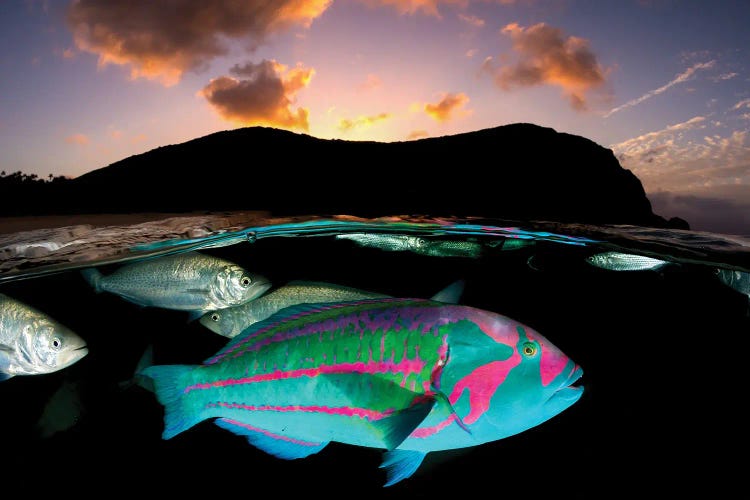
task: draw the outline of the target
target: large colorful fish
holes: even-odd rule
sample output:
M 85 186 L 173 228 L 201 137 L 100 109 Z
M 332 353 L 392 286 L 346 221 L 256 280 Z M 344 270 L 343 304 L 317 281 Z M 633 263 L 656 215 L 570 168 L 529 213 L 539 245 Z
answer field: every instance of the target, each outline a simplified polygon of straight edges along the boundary
M 201 365 L 154 365 L 140 372 L 152 380 L 157 399 L 165 406 L 163 439 L 169 439 L 206 419 L 216 418 L 216 425 L 246 437 L 251 444 L 281 459 L 303 458 L 321 451 L 331 441 L 386 450 L 381 466 L 387 470 L 386 487 L 414 474 L 428 452 L 475 446 L 508 437 L 540 424 L 570 407 L 581 397 L 583 388 L 572 385 L 582 376 L 582 369 L 538 332 L 503 315 L 476 308 L 421 299 L 385 298 L 288 307 L 246 329 Z

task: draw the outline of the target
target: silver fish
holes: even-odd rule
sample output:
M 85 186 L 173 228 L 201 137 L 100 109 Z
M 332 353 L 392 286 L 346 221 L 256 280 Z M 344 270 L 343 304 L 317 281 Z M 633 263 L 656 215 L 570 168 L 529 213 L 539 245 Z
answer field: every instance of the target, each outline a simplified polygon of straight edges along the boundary
M 750 297 L 750 273 L 742 271 L 720 268 L 716 268 L 716 274 L 721 282 L 737 291 Z
M 68 367 L 88 354 L 87 344 L 81 337 L 46 314 L 22 302 L 0 293 L 0 381 L 19 375 L 34 375 L 51 373 Z
M 661 268 L 671 262 L 640 255 L 610 251 L 592 255 L 586 258 L 587 262 L 596 267 L 608 270 L 619 271 L 632 271 L 655 270 Z
M 293 281 L 261 297 L 238 306 L 208 312 L 200 318 L 200 323 L 215 333 L 231 338 L 237 335 L 251 325 L 267 318 L 276 312 L 286 307 L 303 303 L 339 302 L 389 297 L 388 295 L 322 282 Z M 433 296 L 433 300 L 450 303 L 457 303 L 460 296 L 463 291 L 463 281 L 456 281 Z
M 249 272 L 239 265 L 221 258 L 196 252 L 169 255 L 124 265 L 110 274 L 105 276 L 94 267 L 80 270 L 83 276 L 96 292 L 110 292 L 138 305 L 188 311 L 194 320 L 207 311 L 239 305 L 260 296 L 271 287 L 270 281 L 262 275 Z
M 486 251 L 487 247 L 496 247 L 501 246 L 506 249 L 502 241 L 483 243 L 472 239 L 460 240 L 426 238 L 420 236 L 393 234 L 362 233 L 337 234 L 336 239 L 349 239 L 361 246 L 377 248 L 386 251 L 409 251 L 419 254 L 437 257 L 465 257 L 478 258 Z M 508 244 L 508 249 L 513 249 L 514 244 Z M 515 244 L 515 249 L 523 245 Z

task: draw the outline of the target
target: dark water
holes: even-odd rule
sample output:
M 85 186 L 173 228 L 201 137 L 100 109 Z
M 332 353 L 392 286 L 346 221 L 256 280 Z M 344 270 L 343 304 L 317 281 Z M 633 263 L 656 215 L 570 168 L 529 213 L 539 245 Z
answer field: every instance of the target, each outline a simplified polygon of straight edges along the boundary
M 668 495 L 669 499 L 705 490 L 712 499 L 740 485 L 736 471 L 744 453 L 747 336 L 750 332 L 749 297 L 717 279 L 717 267 L 750 272 L 750 238 L 622 226 L 612 227 L 478 220 L 376 220 L 305 218 L 290 220 L 245 220 L 241 217 L 208 216 L 113 228 L 77 226 L 0 236 L 0 291 L 42 310 L 86 339 L 90 354 L 71 367 L 47 375 L 16 377 L 0 383 L 0 437 L 4 450 L 3 475 L 9 482 L 72 494 L 130 494 L 202 496 L 304 496 L 344 498 L 469 498 L 480 494 L 493 498 L 609 498 L 616 495 Z M 96 294 L 77 272 L 82 267 L 97 264 L 104 273 L 122 263 L 161 252 L 195 250 L 229 259 L 267 276 L 276 286 L 292 280 L 325 281 L 396 296 L 428 297 L 459 278 L 466 283 L 460 303 L 504 314 L 541 332 L 584 368 L 582 400 L 543 424 L 506 439 L 463 450 L 430 453 L 414 476 L 384 490 L 380 450 L 333 443 L 318 454 L 294 461 L 279 460 L 249 445 L 246 440 L 206 421 L 167 441 L 162 440 L 163 410 L 153 394 L 138 386 L 125 387 L 146 347 L 153 346 L 155 364 L 199 364 L 227 342 L 180 311 L 138 307 L 112 294 Z M 671 262 L 655 271 L 611 271 L 588 265 L 586 256 L 608 250 L 637 253 Z M 335 236 L 360 232 L 419 237 L 428 243 L 451 242 L 432 251 L 386 250 Z

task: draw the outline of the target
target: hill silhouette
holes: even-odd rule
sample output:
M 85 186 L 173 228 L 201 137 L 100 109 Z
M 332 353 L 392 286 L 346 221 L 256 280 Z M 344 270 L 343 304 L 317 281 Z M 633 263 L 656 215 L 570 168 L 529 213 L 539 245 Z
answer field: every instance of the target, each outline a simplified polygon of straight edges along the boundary
M 613 152 L 585 138 L 525 122 L 454 135 L 401 142 L 328 140 L 269 127 L 249 127 L 215 133 L 182 143 L 160 147 L 119 161 L 66 182 L 47 183 L 45 197 L 25 206 L 27 210 L 45 214 L 78 213 L 164 212 L 248 210 L 263 210 L 282 215 L 352 215 L 371 217 L 394 215 L 471 216 L 517 220 L 540 220 L 600 224 L 628 224 L 658 227 L 684 227 L 688 224 L 680 220 L 667 221 L 653 212 L 640 181 L 632 172 L 621 167 Z M 7 211 L 8 197 L 2 207 Z

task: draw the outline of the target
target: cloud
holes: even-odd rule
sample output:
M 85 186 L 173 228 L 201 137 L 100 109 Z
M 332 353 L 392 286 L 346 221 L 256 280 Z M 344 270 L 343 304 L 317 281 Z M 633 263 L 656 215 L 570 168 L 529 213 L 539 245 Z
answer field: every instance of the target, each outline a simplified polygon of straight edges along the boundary
M 470 0 L 359 0 L 362 2 L 373 7 L 384 6 L 394 7 L 400 14 L 413 14 L 420 13 L 433 16 L 440 18 L 439 5 L 453 5 L 464 8 L 470 3 Z M 511 5 L 517 2 L 517 0 L 482 0 L 486 3 L 494 3 L 504 5 Z
M 540 85 L 555 85 L 562 88 L 572 107 L 577 110 L 587 109 L 585 94 L 592 89 L 602 86 L 606 81 L 606 70 L 599 65 L 596 55 L 589 49 L 589 42 L 585 39 L 573 36 L 565 36 L 560 29 L 541 23 L 525 28 L 516 23 L 511 23 L 502 28 L 501 33 L 511 38 L 513 49 L 519 56 L 519 60 L 513 65 L 494 68 L 492 58 L 485 59 L 482 68 L 492 74 L 497 85 L 504 90 L 510 90 L 515 87 L 528 87 Z
M 724 131 L 719 127 L 711 129 L 705 117 L 697 116 L 688 120 L 610 146 L 624 168 L 630 169 L 641 181 L 647 192 L 666 191 L 682 195 L 690 194 L 706 198 L 723 198 L 739 203 L 746 203 L 750 184 L 750 132 L 745 130 Z
M 236 65 L 230 69 L 231 73 L 239 77 L 223 76 L 212 79 L 198 94 L 204 97 L 212 105 L 222 118 L 245 125 L 263 125 L 282 128 L 297 128 L 307 131 L 309 127 L 308 120 L 308 110 L 304 108 L 291 109 L 297 92 L 308 85 L 314 73 L 314 69 L 298 66 L 291 69 L 273 60 L 264 60 L 258 64 L 248 63 L 242 66 Z
M 346 133 L 356 127 L 364 127 L 371 126 L 376 123 L 391 118 L 391 114 L 387 113 L 381 113 L 377 115 L 367 116 L 361 116 L 354 120 L 346 119 L 341 119 L 338 126 L 339 130 Z
M 675 78 L 666 84 L 656 89 L 650 91 L 639 97 L 612 109 L 603 116 L 606 118 L 617 112 L 629 107 L 635 106 L 648 99 L 656 95 L 659 95 L 675 85 L 682 83 L 690 79 L 697 71 L 711 68 L 715 65 L 715 61 L 713 60 L 707 62 L 697 63 L 681 73 L 675 76 Z
M 89 137 L 84 134 L 77 133 L 69 136 L 65 138 L 65 142 L 70 144 L 83 145 L 89 145 L 90 141 Z
M 749 108 L 750 110 L 750 99 L 743 99 L 735 104 L 731 109 L 734 110 L 738 110 L 742 108 Z
M 113 64 L 129 66 L 131 79 L 143 78 L 157 80 L 166 85 L 177 84 L 185 72 L 204 69 L 213 58 L 227 53 L 226 39 L 241 39 L 256 45 L 265 41 L 269 35 L 296 26 L 307 27 L 331 5 L 332 0 L 247 0 L 243 1 L 221 0 L 210 3 L 190 0 L 130 2 L 125 0 L 76 0 L 70 6 L 67 13 L 67 21 L 78 49 L 99 55 L 99 67 Z
M 485 25 L 485 21 L 478 17 L 473 15 L 459 14 L 459 19 L 474 27 L 480 28 Z
M 359 0 L 373 7 L 386 6 L 394 7 L 400 14 L 415 14 L 419 12 L 436 17 L 441 17 L 438 7 L 441 4 L 458 5 L 464 7 L 468 4 L 468 0 Z
M 463 112 L 464 114 L 469 112 L 461 109 L 471 100 L 465 93 L 445 93 L 438 102 L 434 104 L 428 103 L 424 104 L 423 108 L 424 112 L 438 122 L 444 122 L 452 119 L 455 115 Z
M 711 78 L 712 80 L 717 82 L 719 81 L 723 81 L 728 80 L 734 78 L 738 76 L 738 73 L 734 72 L 730 72 L 728 73 L 724 73 Z
M 414 130 L 409 133 L 407 139 L 410 140 L 418 139 L 420 138 L 429 137 L 429 133 L 425 130 Z

